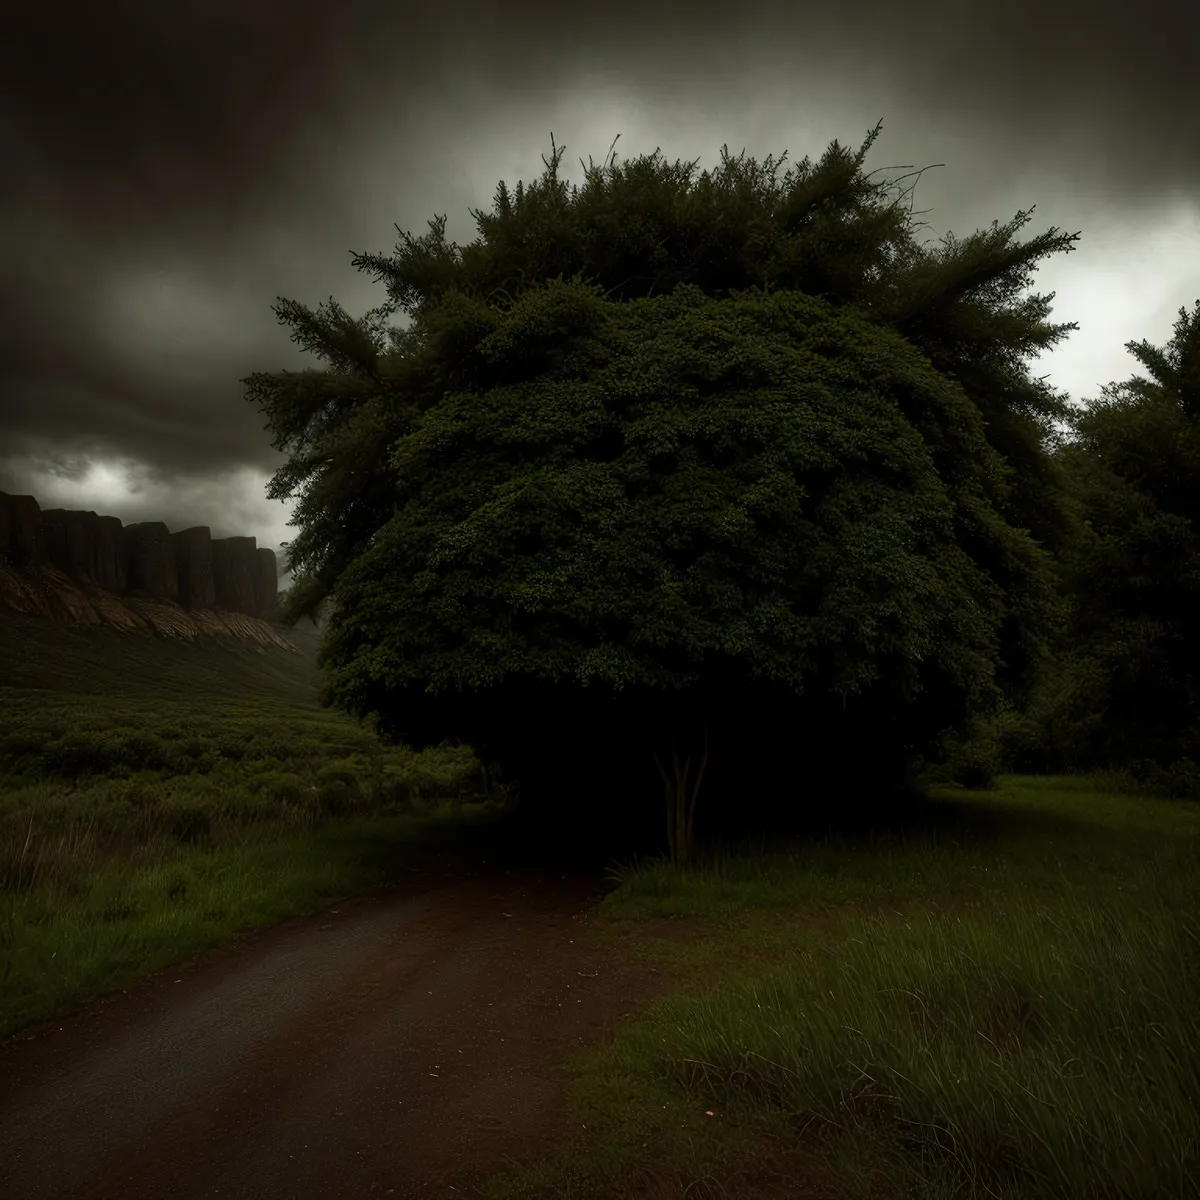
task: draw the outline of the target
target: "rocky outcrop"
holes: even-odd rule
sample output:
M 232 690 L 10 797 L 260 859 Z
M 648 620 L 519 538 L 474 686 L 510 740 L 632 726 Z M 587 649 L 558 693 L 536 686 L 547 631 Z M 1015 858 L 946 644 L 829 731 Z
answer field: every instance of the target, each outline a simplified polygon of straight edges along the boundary
M 176 601 L 179 597 L 179 591 L 173 540 L 165 522 L 144 522 L 125 527 L 125 542 L 129 592 L 136 594 L 143 594 L 147 597 Z
M 5 550 L 18 560 L 33 561 L 45 561 L 47 556 L 40 509 L 35 499 L 31 496 L 16 495 L 11 496 L 0 492 L 0 501 L 6 505 L 7 511 L 6 529 L 7 537 L 7 548 L 0 544 L 0 551 Z
M 103 620 L 84 592 L 67 576 L 56 567 L 46 562 L 28 563 L 19 568 L 0 563 L 0 599 L 9 607 L 21 612 L 44 616 L 63 624 L 82 626 L 102 624 Z
M 47 557 L 52 564 L 70 577 L 94 584 L 94 563 L 89 560 L 88 547 L 96 541 L 96 528 L 99 519 L 94 512 L 82 512 L 55 509 L 42 511 L 42 525 Z
M 96 585 L 116 595 L 123 595 L 127 589 L 127 562 L 123 528 L 119 518 L 101 515 L 98 519 L 98 532 L 95 554 L 97 566 Z
M 229 637 L 295 650 L 282 631 L 269 623 L 277 608 L 277 570 L 274 552 L 257 546 L 253 536 L 213 540 L 208 527 L 194 527 L 172 534 L 163 522 L 142 522 L 126 527 L 115 517 L 62 509 L 41 510 L 33 497 L 0 493 L 0 605 L 75 626 L 102 625 L 174 638 Z
M 272 620 L 276 615 L 278 599 L 278 572 L 275 552 L 267 548 L 257 548 L 256 554 L 255 597 L 257 615 L 264 620 Z
M 259 605 L 256 593 L 257 564 L 255 539 L 251 537 L 233 537 L 212 541 L 213 575 L 218 608 L 254 615 L 258 615 Z
M 212 609 L 217 605 L 214 583 L 211 533 L 208 527 L 198 526 L 173 534 L 173 538 L 179 590 L 179 601 L 186 609 Z

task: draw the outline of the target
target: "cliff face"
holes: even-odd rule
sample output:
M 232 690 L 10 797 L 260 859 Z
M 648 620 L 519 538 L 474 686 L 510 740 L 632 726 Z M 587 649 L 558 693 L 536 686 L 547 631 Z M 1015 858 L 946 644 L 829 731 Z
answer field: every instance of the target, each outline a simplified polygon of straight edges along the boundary
M 126 527 L 115 517 L 58 509 L 42 511 L 33 497 L 0 493 L 0 605 L 72 625 L 103 625 L 173 637 L 225 636 L 296 650 L 272 622 L 277 608 L 277 569 L 274 551 L 257 547 L 253 537 L 212 538 L 208 527 L 195 527 L 172 534 L 162 522 L 143 522 Z

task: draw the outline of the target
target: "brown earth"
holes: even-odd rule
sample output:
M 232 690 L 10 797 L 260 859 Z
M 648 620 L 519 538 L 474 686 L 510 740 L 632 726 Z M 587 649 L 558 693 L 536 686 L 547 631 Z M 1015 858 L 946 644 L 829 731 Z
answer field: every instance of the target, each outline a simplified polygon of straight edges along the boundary
M 476 1194 L 473 1182 L 571 1133 L 561 1066 L 573 1051 L 597 1040 L 645 1000 L 669 987 L 668 975 L 588 936 L 602 877 L 476 863 L 423 868 L 406 882 L 341 902 L 316 917 L 295 919 L 198 962 L 163 971 L 142 985 L 0 1043 L 0 1195 L 14 1200 L 191 1198 L 446 1197 Z

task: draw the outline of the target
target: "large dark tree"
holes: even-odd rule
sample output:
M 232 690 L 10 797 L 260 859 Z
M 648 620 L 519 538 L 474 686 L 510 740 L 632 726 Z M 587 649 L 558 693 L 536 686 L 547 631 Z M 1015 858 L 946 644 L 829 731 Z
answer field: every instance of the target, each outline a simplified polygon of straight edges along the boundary
M 1062 557 L 1067 588 L 1073 599 L 1073 618 L 1060 656 L 1035 694 L 1032 737 L 1023 739 L 1036 767 L 1120 767 L 1144 774 L 1188 760 L 1200 765 L 1200 303 L 1191 314 L 1181 308 L 1171 341 L 1162 349 L 1140 341 L 1126 346 L 1151 375 L 1112 385 L 1072 418 L 1073 435 L 1058 454 L 1086 525 Z
M 392 257 L 358 256 L 412 320 L 404 333 L 384 333 L 387 307 L 356 323 L 333 304 L 315 314 L 287 301 L 277 309 L 301 343 L 326 356 L 328 371 L 252 376 L 247 384 L 289 460 L 271 494 L 299 496 L 292 616 L 330 597 L 327 698 L 418 744 L 454 735 L 500 757 L 531 791 L 578 810 L 598 828 L 617 819 L 595 803 L 644 808 L 639 779 L 653 777 L 672 799 L 673 849 L 686 854 L 696 787 L 755 798 L 780 768 L 817 782 L 822 764 L 852 759 L 866 784 L 885 783 L 968 715 L 1028 686 L 1059 612 L 1048 558 L 1070 526 L 1045 445 L 1066 404 L 1030 375 L 1023 359 L 1075 327 L 1046 325 L 1050 297 L 1017 298 L 1032 263 L 1076 240 L 1054 230 L 1022 246 L 1011 241 L 1028 216 L 934 251 L 917 245 L 904 199 L 860 172 L 878 127 L 855 155 L 833 143 L 822 160 L 776 178 L 781 163 L 729 158 L 711 175 L 652 156 L 589 172 L 582 190 L 558 181 L 556 150 L 541 181 L 510 194 L 503 185 L 472 246 L 447 246 L 441 218 L 420 241 L 406 236 Z

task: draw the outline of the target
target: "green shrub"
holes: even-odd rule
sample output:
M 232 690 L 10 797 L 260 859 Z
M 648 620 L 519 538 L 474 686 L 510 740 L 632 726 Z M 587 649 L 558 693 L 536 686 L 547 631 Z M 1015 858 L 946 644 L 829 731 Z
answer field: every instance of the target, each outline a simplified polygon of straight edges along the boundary
M 318 785 L 316 796 L 317 806 L 324 815 L 333 816 L 346 815 L 362 811 L 367 806 L 367 802 L 357 785 L 336 780 Z
M 174 756 L 171 749 L 163 739 L 154 733 L 140 731 L 126 736 L 121 744 L 120 751 L 122 764 L 134 771 L 149 770 L 161 770 L 169 765 Z
M 316 776 L 316 804 L 323 815 L 337 816 L 360 812 L 368 806 L 368 798 L 364 794 L 360 785 L 360 772 L 354 769 L 354 764 L 344 762 L 331 764 L 319 770 Z
M 929 782 L 951 782 L 972 790 L 990 790 L 995 787 L 997 777 L 1006 769 L 1002 736 L 1003 722 L 1009 718 L 1006 716 L 977 721 L 963 734 L 952 733 L 945 736 L 942 743 L 942 760 L 927 766 L 923 774 Z
M 162 825 L 169 834 L 179 842 L 190 845 L 202 845 L 210 843 L 212 838 L 212 818 L 206 808 L 194 803 L 174 803 L 162 809 Z
M 1071 773 L 1102 765 L 1104 760 L 1106 704 L 1101 700 L 1106 695 L 1104 679 L 1095 664 L 1077 656 L 1064 653 L 1043 670 L 1024 711 L 1009 714 L 1000 727 L 1006 769 L 1020 773 Z
M 6 765 L 12 769 L 20 769 L 23 761 L 38 757 L 43 747 L 44 737 L 30 732 L 19 732 L 0 738 L 0 765 Z
M 49 773 L 73 780 L 88 775 L 104 775 L 121 762 L 121 749 L 116 739 L 110 736 L 70 733 L 47 744 L 42 751 L 42 766 Z
M 187 769 L 187 765 L 192 763 L 192 770 L 205 759 L 216 760 L 217 752 L 204 740 L 194 735 L 180 739 L 172 749 L 173 764 Z
M 375 806 L 399 811 L 409 811 L 411 807 L 412 795 L 411 785 L 406 778 L 389 775 L 380 775 L 370 781 L 370 799 Z
M 257 790 L 279 806 L 299 805 L 303 803 L 308 793 L 309 786 L 298 775 L 289 772 L 274 771 L 260 774 L 254 781 Z
M 1151 761 L 1138 761 L 1131 764 L 1129 774 L 1148 791 L 1169 798 L 1200 800 L 1200 767 L 1191 758 L 1182 758 L 1165 766 Z

